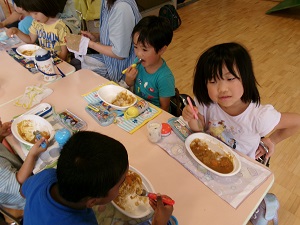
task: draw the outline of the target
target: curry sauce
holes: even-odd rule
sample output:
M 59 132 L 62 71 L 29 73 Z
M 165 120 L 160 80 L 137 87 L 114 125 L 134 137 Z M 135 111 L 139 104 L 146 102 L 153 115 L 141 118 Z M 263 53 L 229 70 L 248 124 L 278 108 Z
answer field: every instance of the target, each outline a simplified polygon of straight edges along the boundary
M 213 152 L 213 151 L 209 149 L 208 144 L 201 140 L 197 138 L 191 142 L 190 147 L 195 156 L 204 164 L 208 167 L 220 173 L 226 174 L 232 172 L 234 168 L 232 160 L 232 158 L 226 155 L 223 155 L 217 152 Z

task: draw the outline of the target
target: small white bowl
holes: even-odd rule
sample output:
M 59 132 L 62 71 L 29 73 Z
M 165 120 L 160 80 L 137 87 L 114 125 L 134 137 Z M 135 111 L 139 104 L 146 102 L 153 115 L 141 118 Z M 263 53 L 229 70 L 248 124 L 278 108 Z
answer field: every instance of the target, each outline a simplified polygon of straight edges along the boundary
M 137 100 L 137 98 L 133 93 L 126 89 L 120 86 L 111 84 L 113 85 L 106 85 L 100 88 L 97 93 L 99 98 L 104 102 L 114 108 L 118 110 L 120 110 L 124 111 L 135 104 Z M 129 95 L 133 96 L 135 100 L 134 99 L 133 103 L 127 106 L 117 106 L 111 103 L 114 99 L 115 100 L 118 94 L 125 91 L 127 95 Z
M 29 146 L 33 146 L 33 144 L 23 139 L 19 133 L 18 129 L 18 125 L 21 121 L 28 120 L 32 121 L 33 122 L 33 126 L 32 131 L 39 130 L 40 132 L 44 131 L 48 132 L 50 134 L 50 138 L 47 140 L 50 141 L 53 139 L 55 132 L 55 131 L 52 125 L 45 119 L 41 117 L 36 115 L 28 114 L 29 115 L 24 115 L 20 116 L 15 119 L 14 120 L 11 126 L 11 130 L 14 137 L 19 141 L 24 144 Z
M 204 133 L 194 133 L 190 135 L 189 135 L 185 141 L 185 145 L 188 152 L 191 155 L 195 161 L 205 168 L 213 173 L 224 177 L 228 176 L 232 176 L 236 174 L 240 171 L 241 167 L 241 163 L 238 154 L 234 152 L 231 148 L 219 140 L 212 136 Z M 194 154 L 190 147 L 191 142 L 196 139 L 197 138 L 203 141 L 208 145 L 209 149 L 213 151 L 214 152 L 218 152 L 222 155 L 226 155 L 231 157 L 229 158 L 232 158 L 233 166 L 234 167 L 232 172 L 228 173 L 221 173 L 214 170 L 210 168 L 200 161 Z
M 16 51 L 17 53 L 27 59 L 34 60 L 35 58 L 35 52 L 42 47 L 39 46 L 34 44 L 25 44 L 20 46 L 16 49 Z M 23 54 L 24 52 L 25 51 L 32 51 L 32 54 L 31 55 L 27 55 Z

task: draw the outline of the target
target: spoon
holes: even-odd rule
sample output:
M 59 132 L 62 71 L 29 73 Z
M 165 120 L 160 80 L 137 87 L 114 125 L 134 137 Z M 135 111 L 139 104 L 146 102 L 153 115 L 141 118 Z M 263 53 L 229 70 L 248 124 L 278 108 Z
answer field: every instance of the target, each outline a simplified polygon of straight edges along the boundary
M 45 112 L 49 110 L 50 108 L 51 107 L 47 106 L 45 108 L 41 110 L 36 113 L 35 114 L 35 115 L 39 115 L 40 116 Z
M 136 194 L 140 196 L 145 196 L 151 199 L 156 200 L 157 198 L 157 194 L 153 193 L 151 193 L 147 191 L 144 189 L 140 190 L 137 190 L 137 193 Z M 161 196 L 162 198 L 163 203 L 167 204 L 168 205 L 174 205 L 175 203 L 175 201 L 174 200 L 170 198 L 165 196 Z M 141 191 L 143 192 L 140 192 Z
M 141 60 L 143 59 L 139 59 L 136 63 L 132 64 L 131 67 L 135 67 L 134 68 L 143 61 Z M 122 74 L 125 74 L 127 70 L 127 67 L 126 69 L 122 71 Z
M 193 105 L 191 101 L 190 97 L 187 97 L 187 101 L 186 100 L 186 99 L 182 97 L 183 102 L 185 106 L 189 105 L 193 112 L 194 116 L 194 117 L 197 121 L 198 127 L 200 130 L 203 130 L 202 126 L 201 126 L 199 118 L 193 107 Z M 188 101 L 188 104 L 187 102 Z
M 37 130 L 32 133 L 34 134 L 36 139 L 39 140 L 43 137 L 42 136 L 40 132 L 40 131 Z M 47 143 L 44 141 L 43 141 L 40 146 L 43 148 L 46 148 L 47 147 Z

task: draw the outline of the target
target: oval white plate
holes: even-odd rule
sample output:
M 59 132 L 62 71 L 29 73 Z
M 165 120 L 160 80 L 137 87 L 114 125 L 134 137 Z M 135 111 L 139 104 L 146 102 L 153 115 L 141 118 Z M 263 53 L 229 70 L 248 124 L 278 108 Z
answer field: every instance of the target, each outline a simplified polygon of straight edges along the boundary
M 30 115 L 24 115 L 20 116 L 15 119 L 14 120 L 11 126 L 11 129 L 12 133 L 17 140 L 24 144 L 29 146 L 33 146 L 33 144 L 24 140 L 20 135 L 18 131 L 17 124 L 24 120 L 30 120 L 34 122 L 34 130 L 45 131 L 49 132 L 50 136 L 49 141 L 53 139 L 55 132 L 54 128 L 53 127 L 48 121 L 41 117 L 36 115 L 28 114 Z
M 189 135 L 185 141 L 185 145 L 188 152 L 199 164 L 208 170 L 220 176 L 232 176 L 236 174 L 240 171 L 241 167 L 241 163 L 239 159 L 239 156 L 228 146 L 219 140 L 210 135 L 203 133 L 192 133 L 194 134 Z M 195 156 L 190 147 L 191 142 L 198 137 L 202 141 L 206 142 L 210 150 L 221 153 L 223 155 L 225 154 L 231 156 L 232 158 L 234 168 L 232 172 L 226 174 L 220 173 L 210 168 L 203 163 Z
M 116 208 L 122 213 L 127 216 L 133 218 L 141 218 L 146 216 L 153 212 L 153 210 L 147 200 L 145 204 L 140 204 L 137 206 L 133 204 L 134 208 L 134 210 L 130 212 L 126 211 L 121 208 L 113 201 L 112 202 L 112 203 L 114 206 Z M 130 170 L 139 174 L 142 180 L 143 186 L 143 188 L 149 192 L 155 192 L 153 187 L 152 185 L 146 177 L 139 171 L 133 167 L 131 166 L 129 166 L 129 170 Z
M 116 85 L 105 85 L 99 89 L 97 93 L 99 98 L 107 104 L 116 109 L 121 110 L 123 111 L 132 106 L 136 103 L 137 99 L 135 95 L 133 93 L 126 89 L 120 86 Z M 131 105 L 125 106 L 123 107 L 114 105 L 111 103 L 117 96 L 120 92 L 124 92 L 122 91 L 126 91 L 127 94 L 130 95 L 134 96 L 135 100 L 134 101 Z
M 32 60 L 34 60 L 35 56 L 35 52 L 39 49 L 41 48 L 40 46 L 33 44 L 25 44 L 20 46 L 16 49 L 16 51 L 17 53 L 25 58 Z M 33 51 L 34 51 L 34 53 L 30 56 L 24 55 L 22 52 L 26 51 L 24 50 Z

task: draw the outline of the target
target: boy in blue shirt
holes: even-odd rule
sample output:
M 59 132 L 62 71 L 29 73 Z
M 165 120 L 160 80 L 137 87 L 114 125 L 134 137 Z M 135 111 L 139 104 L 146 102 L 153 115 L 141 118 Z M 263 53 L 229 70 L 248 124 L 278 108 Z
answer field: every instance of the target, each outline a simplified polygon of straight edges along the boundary
M 121 143 L 114 139 L 96 132 L 88 131 L 80 131 L 72 136 L 63 147 L 57 165 L 57 170 L 53 169 L 46 169 L 26 180 L 22 187 L 22 192 L 26 199 L 23 225 L 32 225 L 63 225 L 67 224 L 80 225 L 98 225 L 92 207 L 98 205 L 104 205 L 112 201 L 119 193 L 120 186 L 123 182 L 128 171 L 129 164 L 127 152 L 125 148 Z M 173 206 L 163 204 L 160 196 L 156 202 L 150 202 L 155 211 L 152 225 L 166 225 L 173 211 Z
M 152 16 L 147 16 L 140 20 L 133 30 L 132 35 L 134 46 L 134 50 L 137 57 L 136 62 L 141 58 L 141 63 L 135 67 L 130 65 L 126 71 L 125 84 L 123 86 L 132 87 L 135 94 L 141 97 L 166 111 L 169 111 L 170 105 L 170 98 L 175 95 L 175 80 L 171 71 L 164 60 L 161 56 L 166 51 L 169 44 L 171 43 L 173 35 L 173 30 L 168 20 L 162 17 Z

